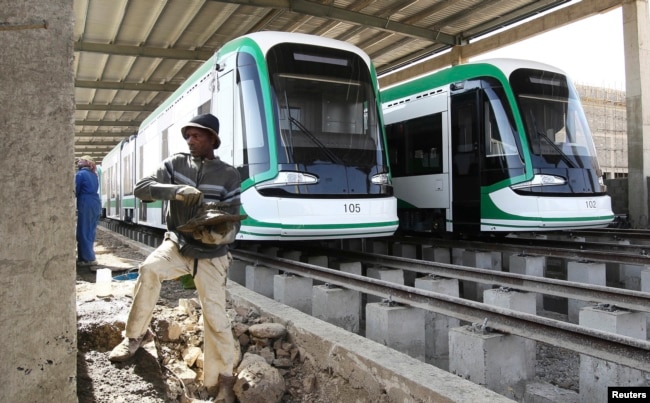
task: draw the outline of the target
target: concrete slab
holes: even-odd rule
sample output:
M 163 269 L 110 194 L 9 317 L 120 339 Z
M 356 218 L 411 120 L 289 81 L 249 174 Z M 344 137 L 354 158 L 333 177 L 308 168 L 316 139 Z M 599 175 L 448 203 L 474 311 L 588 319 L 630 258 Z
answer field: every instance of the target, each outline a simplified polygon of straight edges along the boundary
M 237 305 L 253 307 L 261 313 L 286 326 L 292 342 L 307 352 L 314 364 L 324 371 L 330 371 L 348 382 L 363 394 L 363 399 L 357 401 L 379 401 L 402 402 L 412 401 L 461 402 L 512 402 L 512 400 L 466 380 L 372 341 L 305 314 L 296 309 L 284 305 L 256 293 L 229 280 L 227 290 L 230 299 Z M 343 401 L 332 395 L 333 401 Z

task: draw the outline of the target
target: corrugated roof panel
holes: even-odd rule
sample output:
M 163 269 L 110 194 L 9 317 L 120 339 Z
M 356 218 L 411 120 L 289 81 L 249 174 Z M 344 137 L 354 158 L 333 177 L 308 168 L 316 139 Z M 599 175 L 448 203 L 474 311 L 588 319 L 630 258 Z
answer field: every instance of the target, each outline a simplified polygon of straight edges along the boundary
M 201 50 L 209 54 L 233 38 L 259 30 L 288 31 L 319 35 L 344 40 L 358 46 L 368 53 L 379 71 L 430 53 L 432 49 L 439 51 L 448 47 L 424 38 L 416 32 L 407 33 L 409 27 L 432 30 L 441 29 L 448 41 L 457 35 L 477 35 L 497 27 L 506 26 L 526 15 L 565 3 L 565 0 L 323 0 L 311 0 L 315 7 L 307 14 L 301 14 L 291 9 L 263 7 L 208 0 L 74 0 L 75 25 L 74 30 L 75 46 L 112 45 L 130 46 L 134 50 L 169 50 L 169 57 L 127 56 L 118 54 L 122 49 L 112 48 L 97 49 L 77 51 L 72 65 L 76 80 L 154 84 L 167 84 L 178 86 L 202 64 L 201 60 L 177 59 L 187 51 Z M 76 88 L 76 102 L 80 104 L 111 104 L 115 106 L 127 104 L 147 104 L 154 108 L 169 96 L 169 92 Z M 105 111 L 80 111 L 75 114 L 75 119 L 143 120 L 149 112 Z M 77 131 L 125 132 L 121 126 L 86 127 L 78 124 Z

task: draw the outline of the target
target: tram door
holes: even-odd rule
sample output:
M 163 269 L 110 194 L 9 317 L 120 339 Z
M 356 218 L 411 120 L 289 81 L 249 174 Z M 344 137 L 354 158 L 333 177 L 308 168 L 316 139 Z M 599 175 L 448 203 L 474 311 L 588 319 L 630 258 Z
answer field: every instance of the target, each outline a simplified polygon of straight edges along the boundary
M 478 89 L 451 96 L 451 140 L 452 154 L 451 158 L 452 166 L 452 215 L 453 231 L 457 233 L 477 233 L 480 229 L 480 178 L 481 166 L 479 133 L 480 127 L 478 117 Z

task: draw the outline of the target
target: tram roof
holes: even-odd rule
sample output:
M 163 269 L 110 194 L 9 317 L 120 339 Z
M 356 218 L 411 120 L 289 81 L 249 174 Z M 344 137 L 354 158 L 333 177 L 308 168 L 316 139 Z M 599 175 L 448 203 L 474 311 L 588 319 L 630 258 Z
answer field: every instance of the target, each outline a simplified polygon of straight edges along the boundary
M 378 73 L 382 87 L 435 70 L 620 6 L 623 0 L 397 0 L 232 0 L 228 1 L 206 0 L 75 0 L 75 53 L 74 66 L 76 107 L 75 116 L 75 156 L 90 155 L 99 161 L 122 139 L 135 133 L 140 123 L 226 42 L 242 35 L 262 31 L 298 32 L 341 40 L 361 48 L 370 56 Z

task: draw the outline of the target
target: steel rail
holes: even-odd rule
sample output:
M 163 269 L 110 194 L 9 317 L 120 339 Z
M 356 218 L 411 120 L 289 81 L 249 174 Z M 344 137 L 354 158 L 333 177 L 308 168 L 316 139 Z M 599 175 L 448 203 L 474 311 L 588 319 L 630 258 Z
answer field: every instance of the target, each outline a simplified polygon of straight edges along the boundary
M 575 241 L 575 248 L 570 248 L 570 243 L 564 242 L 561 248 L 558 241 L 549 241 L 533 239 L 518 239 L 512 242 L 512 238 L 505 238 L 497 242 L 436 239 L 424 239 L 416 237 L 393 237 L 394 241 L 407 244 L 428 245 L 439 247 L 448 247 L 519 253 L 530 255 L 561 258 L 586 261 L 609 262 L 642 265 L 650 265 L 650 254 L 645 254 L 650 247 L 620 245 L 615 245 L 619 249 L 627 249 L 636 248 L 638 253 L 628 253 L 610 250 L 583 249 L 587 246 Z M 550 246 L 540 246 L 539 243 L 544 243 Z M 602 243 L 599 247 L 605 247 Z
M 572 235 L 583 236 L 608 237 L 617 240 L 631 239 L 645 241 L 650 241 L 650 231 L 647 229 L 627 229 L 607 228 L 594 230 L 576 230 L 568 231 L 568 233 Z
M 635 311 L 650 312 L 650 293 L 603 286 L 535 276 L 518 274 L 444 263 L 425 261 L 408 258 L 345 250 L 321 248 L 310 248 L 310 252 L 318 252 L 332 256 L 398 269 L 443 277 L 509 287 L 517 290 L 533 292 L 589 302 L 607 304 Z
M 236 258 L 250 263 L 286 272 L 305 276 L 349 289 L 382 297 L 400 303 L 438 313 L 473 323 L 487 323 L 489 328 L 495 331 L 519 336 L 567 349 L 596 358 L 601 359 L 644 371 L 650 371 L 650 342 L 643 340 L 601 331 L 534 315 L 410 287 L 287 259 L 266 256 L 259 253 L 236 249 L 230 252 Z

